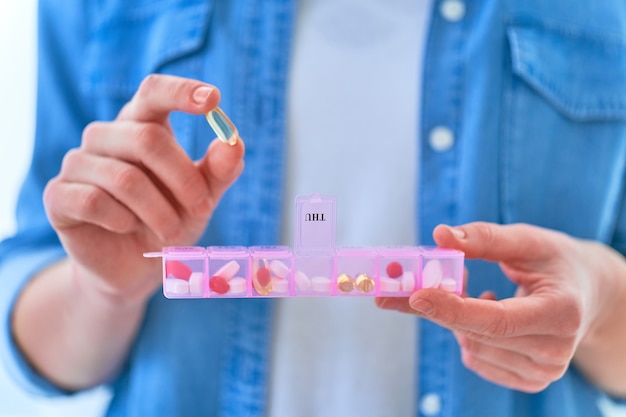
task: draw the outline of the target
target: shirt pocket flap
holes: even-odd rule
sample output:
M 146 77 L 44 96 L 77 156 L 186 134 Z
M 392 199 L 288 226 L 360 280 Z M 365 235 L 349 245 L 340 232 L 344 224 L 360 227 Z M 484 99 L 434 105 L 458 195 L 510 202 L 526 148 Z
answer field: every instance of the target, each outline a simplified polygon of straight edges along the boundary
M 626 41 L 622 38 L 607 36 L 592 36 L 572 31 L 561 31 L 550 28 L 542 28 L 522 26 L 512 26 L 507 30 L 511 46 L 513 71 L 567 117 L 578 121 L 607 120 L 617 120 L 626 118 Z
M 123 98 L 133 94 L 141 82 L 148 74 L 157 72 L 170 62 L 184 57 L 200 49 L 206 41 L 212 1 L 201 1 L 181 7 L 172 7 L 164 12 L 153 7 L 148 10 L 136 10 L 101 21 L 94 26 L 87 50 L 84 87 L 87 93 Z

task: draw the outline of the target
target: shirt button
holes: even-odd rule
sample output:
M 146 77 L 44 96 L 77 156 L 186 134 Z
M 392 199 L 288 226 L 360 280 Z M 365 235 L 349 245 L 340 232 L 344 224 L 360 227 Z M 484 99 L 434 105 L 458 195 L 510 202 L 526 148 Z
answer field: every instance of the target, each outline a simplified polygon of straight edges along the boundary
M 430 132 L 429 139 L 429 143 L 432 149 L 439 152 L 443 152 L 449 150 L 453 146 L 455 141 L 453 132 L 449 129 L 445 127 L 440 126 L 435 128 Z
M 464 2 L 459 0 L 444 0 L 440 6 L 440 12 L 445 19 L 451 22 L 457 22 L 463 19 L 465 15 L 466 10 Z
M 435 416 L 439 414 L 441 410 L 441 399 L 439 395 L 432 393 L 430 393 L 423 396 L 420 402 L 420 409 L 423 414 L 427 416 Z

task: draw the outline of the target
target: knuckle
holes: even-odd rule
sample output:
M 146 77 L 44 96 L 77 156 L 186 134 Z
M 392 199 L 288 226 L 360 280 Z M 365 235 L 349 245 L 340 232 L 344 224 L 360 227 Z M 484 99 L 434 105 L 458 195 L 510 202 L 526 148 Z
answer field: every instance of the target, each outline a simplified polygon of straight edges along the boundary
M 158 86 L 161 81 L 162 76 L 158 74 L 148 74 L 142 81 L 137 91 L 137 95 L 146 95 L 150 91 Z
M 81 157 L 81 152 L 77 149 L 71 149 L 64 155 L 61 164 L 61 172 L 65 172 L 72 169 L 78 162 Z
M 537 362 L 545 364 L 552 364 L 560 366 L 564 366 L 568 365 L 573 357 L 575 350 L 574 345 L 574 341 L 568 338 L 556 341 L 552 341 L 549 343 L 543 343 L 538 347 L 534 351 L 532 354 Z
M 142 184 L 143 174 L 134 166 L 128 165 L 117 169 L 112 178 L 114 188 L 116 190 L 124 195 L 132 195 L 135 191 L 140 189 Z
M 465 349 L 464 350 L 463 348 L 461 357 L 463 365 L 467 368 L 470 369 L 476 369 L 477 359 L 477 357 L 472 353 Z
M 163 131 L 157 124 L 151 123 L 141 123 L 136 126 L 134 130 L 134 139 L 137 143 L 140 149 L 145 153 L 154 153 L 159 151 L 163 143 L 162 139 L 163 137 Z
M 82 142 L 85 146 L 89 147 L 93 143 L 98 140 L 104 127 L 106 124 L 102 122 L 95 121 L 90 123 L 83 129 L 82 136 Z
M 88 213 L 92 213 L 97 215 L 102 211 L 105 201 L 105 195 L 103 191 L 98 188 L 92 188 L 88 191 L 83 193 L 78 200 L 78 212 L 84 215 Z M 90 216 L 83 216 L 86 217 L 92 217 Z
M 507 315 L 503 314 L 496 316 L 487 325 L 484 332 L 489 335 L 497 337 L 509 337 L 517 334 L 517 326 L 513 320 L 509 320 Z

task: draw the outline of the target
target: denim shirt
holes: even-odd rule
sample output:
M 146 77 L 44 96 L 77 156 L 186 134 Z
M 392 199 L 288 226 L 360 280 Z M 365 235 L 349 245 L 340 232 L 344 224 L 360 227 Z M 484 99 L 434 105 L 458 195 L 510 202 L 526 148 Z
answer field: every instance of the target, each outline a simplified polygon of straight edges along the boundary
M 424 59 L 423 96 L 420 150 L 416 156 L 421 173 L 418 188 L 420 242 L 433 242 L 430 233 L 437 223 L 457 224 L 477 220 L 501 223 L 525 222 L 563 231 L 577 237 L 598 240 L 626 254 L 626 4 L 620 0 L 526 0 L 467 0 L 461 20 L 448 20 L 436 0 Z M 82 128 L 92 120 L 112 120 L 149 72 L 169 73 L 204 80 L 220 87 L 223 105 L 246 140 L 246 170 L 221 202 L 199 244 L 244 245 L 277 243 L 281 217 L 285 124 L 286 88 L 295 2 L 288 0 L 111 0 L 66 3 L 59 0 L 40 0 L 39 32 L 38 114 L 33 162 L 21 192 L 17 209 L 18 233 L 0 244 L 0 280 L 6 290 L 0 293 L 2 327 L 0 355 L 15 380 L 33 392 L 49 395 L 65 395 L 30 368 L 11 338 L 9 322 L 12 306 L 23 285 L 39 269 L 65 255 L 44 214 L 41 197 L 46 182 L 59 171 L 63 154 L 80 144 Z M 175 301 L 157 294 L 152 298 L 124 370 L 109 384 L 114 394 L 108 416 L 262 416 L 266 409 L 272 315 L 271 300 L 221 300 Z M 458 346 L 449 331 L 423 321 L 420 326 L 419 397 L 430 403 L 416 406 L 421 416 L 547 416 L 599 417 L 598 401 L 605 396 L 573 368 L 544 391 L 533 395 L 510 390 L 485 381 L 462 365 Z M 192 158 L 200 158 L 213 136 L 202 117 L 175 113 L 170 120 L 179 141 Z M 490 288 L 500 297 L 513 296 L 515 288 L 494 264 L 468 261 L 470 295 Z M 430 132 L 439 127 L 450 129 L 453 140 L 449 147 L 431 146 Z M 386 80 L 377 80 L 382 89 Z

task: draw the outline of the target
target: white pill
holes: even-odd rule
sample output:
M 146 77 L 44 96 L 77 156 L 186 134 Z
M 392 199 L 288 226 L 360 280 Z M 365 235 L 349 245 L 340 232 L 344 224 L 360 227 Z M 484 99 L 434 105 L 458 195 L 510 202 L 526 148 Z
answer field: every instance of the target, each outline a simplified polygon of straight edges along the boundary
M 456 292 L 457 290 L 457 284 L 455 280 L 451 278 L 443 278 L 441 282 L 440 288 L 446 291 L 452 292 Z
M 413 292 L 415 289 L 415 276 L 412 271 L 405 271 L 402 276 L 401 281 L 401 288 L 403 292 Z
M 239 270 L 240 266 L 238 262 L 234 260 L 231 260 L 216 271 L 212 276 L 219 276 L 227 280 L 229 280 L 233 278 Z
M 202 295 L 203 291 L 203 280 L 204 274 L 201 272 L 194 272 L 190 275 L 189 282 L 189 290 L 191 294 L 196 295 Z
M 422 274 L 422 288 L 437 288 L 440 284 L 443 277 L 443 271 L 442 266 L 440 261 L 436 259 L 427 262 L 423 269 Z
M 270 271 L 275 275 L 281 278 L 286 278 L 288 275 L 290 271 L 289 267 L 284 263 L 278 260 L 274 260 L 270 262 L 269 267 Z
M 399 280 L 385 277 L 381 277 L 380 280 L 380 290 L 383 292 L 396 292 L 400 291 L 401 284 Z
M 229 293 L 236 294 L 241 294 L 246 292 L 247 288 L 247 283 L 245 278 L 239 277 L 234 277 L 236 278 L 232 278 L 229 282 L 230 288 Z
M 311 279 L 310 284 L 311 282 L 311 287 L 314 292 L 325 293 L 330 293 L 331 289 L 331 281 L 329 278 L 321 276 L 316 276 Z
M 171 294 L 184 295 L 189 293 L 189 282 L 186 280 L 175 278 L 167 278 L 165 281 L 165 292 Z
M 272 279 L 272 291 L 276 293 L 282 294 L 286 294 L 287 293 L 289 288 L 288 286 L 288 282 L 286 279 L 280 278 L 276 278 Z
M 311 288 L 312 285 L 310 280 L 307 275 L 303 272 L 301 271 L 297 271 L 294 276 L 297 289 L 300 291 L 304 292 L 308 292 Z

